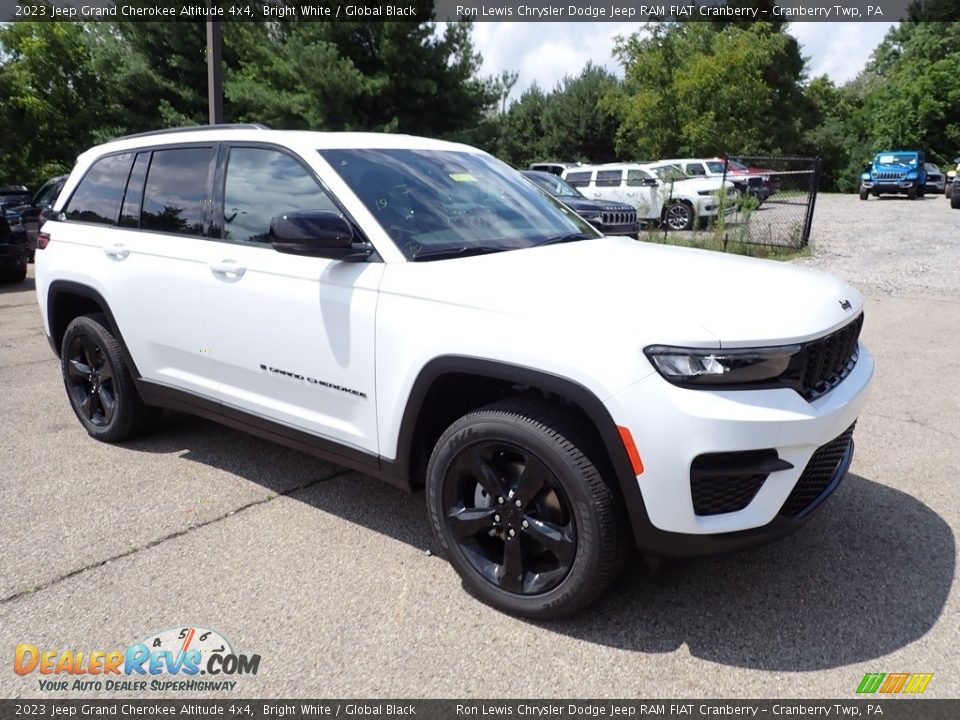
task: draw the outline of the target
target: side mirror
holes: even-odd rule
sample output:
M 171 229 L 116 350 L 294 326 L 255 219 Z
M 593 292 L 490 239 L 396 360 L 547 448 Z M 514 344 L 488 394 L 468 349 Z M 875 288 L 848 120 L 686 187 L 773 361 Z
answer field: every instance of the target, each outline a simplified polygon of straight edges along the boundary
M 268 240 L 276 251 L 283 253 L 348 261 L 363 261 L 373 253 L 373 247 L 368 243 L 356 243 L 352 228 L 346 219 L 337 213 L 326 211 L 294 211 L 272 218 Z
M 658 187 L 659 183 L 657 179 L 653 178 L 643 178 L 642 183 L 642 187 Z

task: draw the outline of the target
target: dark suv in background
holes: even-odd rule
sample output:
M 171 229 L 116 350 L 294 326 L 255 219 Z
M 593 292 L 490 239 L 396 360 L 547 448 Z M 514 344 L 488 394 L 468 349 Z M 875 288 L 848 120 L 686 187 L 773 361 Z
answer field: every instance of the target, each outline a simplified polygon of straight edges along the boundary
M 574 187 L 561 178 L 549 172 L 528 170 L 521 173 L 537 186 L 567 206 L 605 235 L 636 235 L 640 229 L 636 209 L 628 204 L 603 200 L 597 201 L 586 198 Z
M 27 193 L 25 201 L 8 209 L 20 216 L 27 235 L 30 261 L 32 261 L 35 253 L 40 214 L 43 210 L 51 208 L 56 200 L 68 176 L 64 174 L 48 179 L 32 197 Z

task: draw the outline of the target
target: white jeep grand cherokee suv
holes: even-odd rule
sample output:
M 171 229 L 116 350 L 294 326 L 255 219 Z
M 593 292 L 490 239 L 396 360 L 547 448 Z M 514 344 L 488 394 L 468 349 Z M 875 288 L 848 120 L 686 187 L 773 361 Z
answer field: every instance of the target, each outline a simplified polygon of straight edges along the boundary
M 82 154 L 38 237 L 37 292 L 47 334 L 58 356 L 69 401 L 90 436 L 110 443 L 149 429 L 162 407 L 192 412 L 323 457 L 410 490 L 425 488 L 428 514 L 439 543 L 468 589 L 488 603 L 517 615 L 543 618 L 567 615 L 587 605 L 615 578 L 633 546 L 653 556 L 678 556 L 736 549 L 785 535 L 803 522 L 839 484 L 851 462 L 853 426 L 865 403 L 875 362 L 858 340 L 863 316 L 861 295 L 831 276 L 789 265 L 601 235 L 496 158 L 468 146 L 398 135 L 331 134 L 217 126 L 128 136 Z

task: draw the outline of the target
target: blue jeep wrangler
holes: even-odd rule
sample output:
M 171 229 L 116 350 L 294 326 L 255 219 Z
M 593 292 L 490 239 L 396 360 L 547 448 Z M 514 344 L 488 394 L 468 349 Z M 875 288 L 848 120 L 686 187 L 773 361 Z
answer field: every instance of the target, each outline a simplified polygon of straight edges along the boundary
M 876 155 L 871 165 L 861 174 L 860 193 L 860 200 L 867 200 L 870 195 L 877 196 L 884 193 L 905 194 L 912 200 L 924 196 L 924 187 L 926 182 L 925 157 L 923 152 L 910 150 L 881 151 Z

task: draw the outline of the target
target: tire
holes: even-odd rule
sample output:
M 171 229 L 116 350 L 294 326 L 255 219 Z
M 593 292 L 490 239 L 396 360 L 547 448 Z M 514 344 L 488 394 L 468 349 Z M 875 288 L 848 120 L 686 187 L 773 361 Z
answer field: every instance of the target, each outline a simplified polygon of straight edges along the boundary
M 909 188 L 907 192 L 907 198 L 912 201 L 917 199 L 918 193 L 916 186 L 912 186 L 914 187 Z
M 9 283 L 19 283 L 24 281 L 27 275 L 28 264 L 25 258 L 21 263 L 0 268 L 0 280 Z
M 955 188 L 951 194 L 950 205 L 952 209 L 960 209 L 960 192 L 957 192 Z
M 917 196 L 923 198 L 921 197 L 925 197 L 926 191 L 926 187 L 922 185 L 918 187 L 917 192 Z
M 868 200 L 870 193 L 869 189 L 861 187 L 859 194 L 860 200 L 864 201 Z
M 586 453 L 598 458 L 582 423 L 559 406 L 520 400 L 497 402 L 461 417 L 442 434 L 431 455 L 427 469 L 426 492 L 428 513 L 435 536 L 466 589 L 478 599 L 510 614 L 534 619 L 555 619 L 575 614 L 599 596 L 620 573 L 631 548 L 623 506 L 618 493 Z
M 679 231 L 684 231 L 692 229 L 695 219 L 692 207 L 686 203 L 679 201 L 674 201 L 667 206 L 664 211 L 664 223 L 670 230 Z
M 131 373 L 124 360 L 119 344 L 110 329 L 105 315 L 99 313 L 75 318 L 68 326 L 61 343 L 61 365 L 65 388 L 72 408 L 89 435 L 100 441 L 111 443 L 120 442 L 136 437 L 150 428 L 160 416 L 160 410 L 144 404 L 137 391 Z

